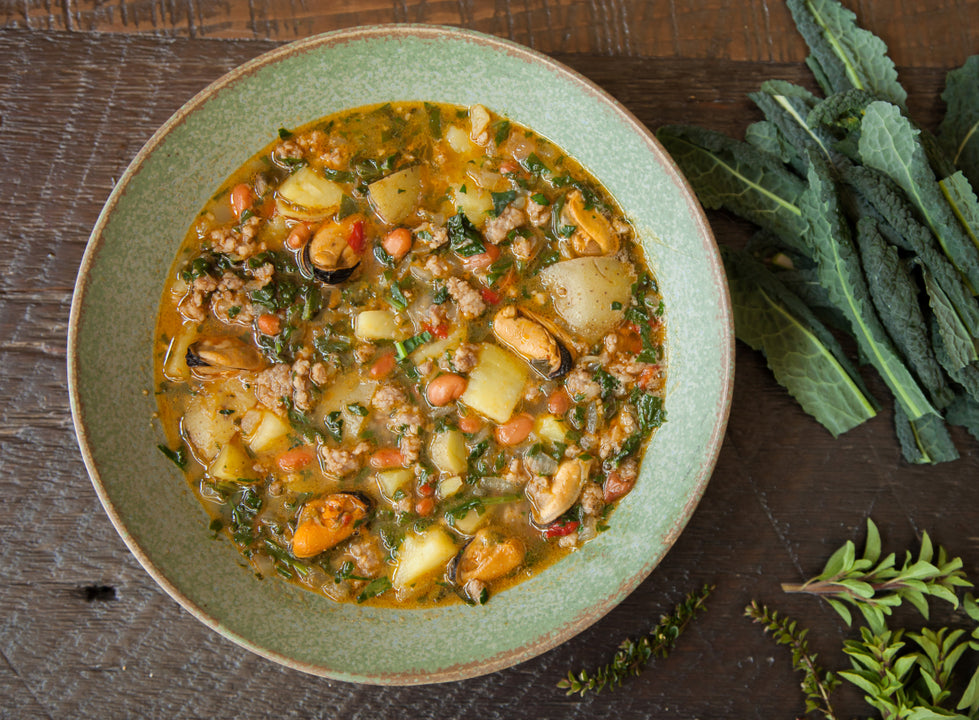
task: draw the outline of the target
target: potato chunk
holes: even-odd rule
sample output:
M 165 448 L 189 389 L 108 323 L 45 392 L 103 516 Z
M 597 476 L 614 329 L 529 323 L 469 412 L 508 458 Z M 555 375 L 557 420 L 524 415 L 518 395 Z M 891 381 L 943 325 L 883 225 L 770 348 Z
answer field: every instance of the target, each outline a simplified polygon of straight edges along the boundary
M 392 585 L 397 589 L 403 591 L 434 575 L 440 569 L 444 569 L 446 565 L 456 554 L 457 548 L 450 535 L 445 530 L 435 527 L 418 534 L 411 533 L 406 536 L 399 550 L 398 562 L 392 577 Z
M 372 206 L 382 221 L 388 224 L 397 224 L 407 217 L 414 209 L 417 204 L 421 191 L 421 166 L 413 166 L 394 173 L 372 183 L 368 187 L 368 192 Z
M 552 295 L 555 309 L 568 325 L 571 330 L 590 344 L 596 342 L 613 330 L 621 323 L 631 298 L 631 286 L 635 279 L 635 271 L 631 264 L 609 257 L 583 257 L 556 263 L 541 271 L 540 277 L 544 286 Z
M 470 373 L 467 388 L 459 400 L 467 406 L 498 423 L 503 423 L 510 419 L 517 404 L 521 400 L 528 375 L 528 368 L 525 362 L 512 353 L 494 344 L 485 343 L 480 347 L 477 365 Z
M 321 220 L 332 214 L 340 206 L 343 195 L 343 189 L 335 183 L 319 175 L 307 166 L 298 170 L 283 182 L 277 192 L 277 208 L 280 214 L 295 219 L 309 221 Z

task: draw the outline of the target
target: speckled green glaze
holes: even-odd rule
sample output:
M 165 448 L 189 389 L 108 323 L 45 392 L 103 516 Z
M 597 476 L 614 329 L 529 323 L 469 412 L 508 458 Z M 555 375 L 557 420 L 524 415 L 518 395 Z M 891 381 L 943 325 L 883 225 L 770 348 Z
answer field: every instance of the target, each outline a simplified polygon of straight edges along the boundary
M 201 621 L 242 646 L 293 668 L 342 680 L 383 684 L 414 684 L 462 679 L 510 666 L 554 647 L 599 619 L 650 574 L 688 521 L 708 482 L 726 425 L 733 379 L 733 339 L 727 290 L 713 238 L 695 200 L 670 159 L 643 126 L 601 90 L 559 64 L 522 47 L 483 35 L 429 26 L 384 26 L 331 33 L 284 47 L 244 65 L 191 100 L 147 143 L 115 188 L 93 232 L 77 279 L 69 332 L 69 379 L 73 416 L 81 450 L 98 495 L 125 542 L 158 583 Z M 222 180 L 285 127 L 295 126 L 345 108 L 392 100 L 426 100 L 467 105 L 478 102 L 531 127 L 574 155 L 610 190 L 636 224 L 665 299 L 668 331 L 668 421 L 652 440 L 637 488 L 619 505 L 610 530 L 542 574 L 494 597 L 487 606 L 401 611 L 338 604 L 278 581 L 256 579 L 229 542 L 210 540 L 205 514 L 179 474 L 155 448 L 164 436 L 154 420 L 152 338 L 158 299 L 177 247 L 195 215 Z

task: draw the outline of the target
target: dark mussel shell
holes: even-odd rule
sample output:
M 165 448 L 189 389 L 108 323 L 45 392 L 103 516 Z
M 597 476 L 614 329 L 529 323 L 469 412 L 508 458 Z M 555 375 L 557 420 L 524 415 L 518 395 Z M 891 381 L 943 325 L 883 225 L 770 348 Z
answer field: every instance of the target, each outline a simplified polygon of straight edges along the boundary
M 320 228 L 300 252 L 298 258 L 299 271 L 307 278 L 314 278 L 325 284 L 332 285 L 341 283 L 349 279 L 360 263 L 360 258 L 349 246 L 340 225 L 330 224 Z

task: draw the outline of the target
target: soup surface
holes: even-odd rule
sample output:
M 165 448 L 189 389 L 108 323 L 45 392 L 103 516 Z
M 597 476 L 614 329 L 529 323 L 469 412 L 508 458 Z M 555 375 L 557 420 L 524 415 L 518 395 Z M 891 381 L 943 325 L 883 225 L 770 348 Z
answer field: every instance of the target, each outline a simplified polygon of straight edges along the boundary
M 170 442 L 160 448 L 183 469 L 209 515 L 215 536 L 226 534 L 262 576 L 277 574 L 339 601 L 418 607 L 461 599 L 474 604 L 540 570 L 609 528 L 610 511 L 633 488 L 644 443 L 664 419 L 663 304 L 630 225 L 602 187 L 554 144 L 478 105 L 468 108 L 426 103 L 397 103 L 348 111 L 290 131 L 242 166 L 214 195 L 186 235 L 164 294 L 157 326 L 158 413 Z

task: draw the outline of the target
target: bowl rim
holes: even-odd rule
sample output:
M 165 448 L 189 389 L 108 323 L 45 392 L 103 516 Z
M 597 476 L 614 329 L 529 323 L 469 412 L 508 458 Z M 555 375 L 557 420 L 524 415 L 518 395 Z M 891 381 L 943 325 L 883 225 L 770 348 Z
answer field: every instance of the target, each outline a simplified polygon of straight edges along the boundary
M 257 56 L 221 75 L 180 106 L 146 141 L 114 185 L 90 234 L 78 271 L 71 302 L 67 338 L 67 376 L 70 411 L 79 448 L 94 489 L 108 517 L 129 550 L 157 584 L 195 618 L 220 635 L 262 657 L 295 670 L 319 676 L 368 684 L 403 685 L 456 681 L 494 672 L 533 658 L 569 640 L 602 618 L 647 578 L 682 532 L 703 496 L 718 459 L 731 408 L 735 368 L 733 318 L 729 288 L 720 264 L 717 242 L 696 195 L 673 159 L 652 133 L 635 115 L 602 87 L 558 60 L 515 42 L 472 30 L 450 26 L 410 23 L 357 26 L 324 33 L 284 44 Z M 487 659 L 462 663 L 438 672 L 412 672 L 381 676 L 358 676 L 298 660 L 261 646 L 234 631 L 194 602 L 164 574 L 130 532 L 104 484 L 92 450 L 89 433 L 83 419 L 79 382 L 79 331 L 82 308 L 91 280 L 91 271 L 106 240 L 104 232 L 132 180 L 175 128 L 222 90 L 280 60 L 307 51 L 354 41 L 397 36 L 433 39 L 444 37 L 472 42 L 544 66 L 552 73 L 566 77 L 609 107 L 662 159 L 664 168 L 669 168 L 696 225 L 695 234 L 713 248 L 718 286 L 723 303 L 719 311 L 727 320 L 722 337 L 719 412 L 708 441 L 710 452 L 701 458 L 699 479 L 683 507 L 683 511 L 662 538 L 665 548 L 662 555 L 629 583 L 547 637 L 536 638 L 536 645 L 525 645 Z

